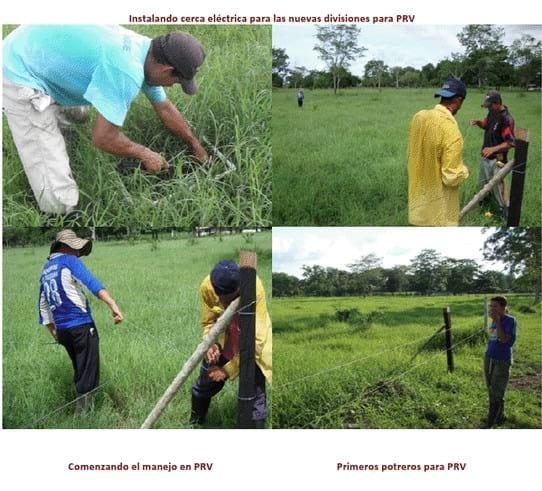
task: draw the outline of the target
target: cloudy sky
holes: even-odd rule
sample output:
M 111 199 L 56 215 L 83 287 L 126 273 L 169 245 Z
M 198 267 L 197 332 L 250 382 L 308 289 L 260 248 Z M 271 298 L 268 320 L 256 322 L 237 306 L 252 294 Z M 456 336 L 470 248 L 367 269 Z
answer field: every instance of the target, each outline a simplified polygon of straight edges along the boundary
M 367 48 L 364 57 L 352 64 L 351 71 L 357 75 L 362 75 L 365 63 L 372 59 L 380 59 L 390 66 L 411 66 L 419 68 L 428 63 L 436 64 L 440 60 L 448 56 L 453 52 L 464 52 L 456 36 L 463 26 L 443 25 L 361 25 L 360 44 Z M 309 69 L 324 69 L 324 64 L 318 59 L 317 54 L 313 49 L 315 42 L 315 25 L 273 25 L 273 48 L 284 48 L 290 59 L 290 67 L 299 66 L 304 66 Z M 509 45 L 523 33 L 531 34 L 536 38 L 542 40 L 542 26 L 518 25 L 505 26 L 505 44 Z
M 485 268 L 502 268 L 500 264 L 484 262 L 482 256 L 483 241 L 491 234 L 491 230 L 483 234 L 479 227 L 418 228 L 398 227 L 361 228 L 349 227 L 316 228 L 292 227 L 273 227 L 273 272 L 284 272 L 301 278 L 301 265 L 317 265 L 346 269 L 348 265 L 366 254 L 373 253 L 382 258 L 384 267 L 409 264 L 412 258 L 425 248 L 435 249 L 445 256 L 459 259 L 468 258 L 476 260 Z

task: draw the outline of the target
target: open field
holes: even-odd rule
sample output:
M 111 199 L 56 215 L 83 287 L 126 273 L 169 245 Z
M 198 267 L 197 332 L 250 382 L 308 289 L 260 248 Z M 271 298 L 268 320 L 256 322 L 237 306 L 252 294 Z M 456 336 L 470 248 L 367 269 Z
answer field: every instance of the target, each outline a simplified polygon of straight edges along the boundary
M 408 224 L 407 195 L 407 170 L 406 166 L 409 122 L 412 116 L 421 109 L 434 107 L 438 100 L 433 98 L 434 89 L 392 89 L 386 88 L 379 93 L 377 89 L 359 89 L 341 90 L 336 97 L 331 90 L 305 90 L 305 107 L 298 109 L 293 88 L 273 90 L 272 139 L 273 165 L 273 225 L 404 225 Z M 516 120 L 516 127 L 530 129 L 530 141 L 525 189 L 521 220 L 521 226 L 541 226 L 541 97 L 539 92 L 511 92 L 502 90 L 503 100 Z M 483 119 L 486 111 L 479 106 L 485 92 L 471 89 L 457 117 L 465 142 L 464 160 L 470 170 L 470 178 L 461 188 L 461 204 L 466 204 L 478 190 L 479 159 L 483 133 L 479 128 L 469 126 L 468 122 L 470 118 Z M 462 225 L 493 226 L 501 224 L 500 217 L 486 218 L 480 213 L 474 211 L 463 219 Z
M 170 180 L 139 172 L 123 177 L 117 171 L 118 158 L 96 149 L 90 140 L 94 114 L 91 110 L 91 121 L 82 127 L 75 127 L 67 139 L 72 171 L 80 189 L 81 226 L 135 226 L 143 223 L 156 228 L 171 226 L 191 229 L 195 226 L 224 226 L 271 225 L 271 149 L 269 123 L 271 112 L 270 72 L 271 68 L 271 28 L 267 26 L 177 26 L 130 26 L 139 33 L 152 37 L 174 30 L 185 30 L 200 39 L 206 50 L 206 59 L 198 75 L 199 92 L 193 97 L 185 95 L 179 85 L 165 90 L 168 96 L 184 115 L 200 139 L 204 136 L 237 166 L 236 171 L 220 177 L 226 169 L 224 162 L 216 158 L 210 167 L 204 168 L 192 160 L 185 146 L 163 127 L 146 98 L 141 93 L 132 106 L 123 129 L 129 138 L 163 154 L 167 160 L 175 163 L 176 175 Z M 3 121 L 3 196 L 4 226 L 39 226 L 45 223 L 54 226 L 62 223 L 61 219 L 51 219 L 38 211 L 4 116 Z M 7 35 L 13 27 L 4 27 L 3 36 Z
M 480 428 L 486 415 L 487 394 L 482 367 L 486 341 L 483 331 L 483 296 L 464 295 L 453 297 L 417 297 L 391 296 L 359 298 L 302 298 L 274 299 L 274 356 L 275 380 L 273 398 L 273 428 Z M 506 395 L 507 428 L 541 428 L 540 392 L 542 371 L 540 305 L 525 315 L 517 309 L 532 304 L 532 298 L 513 295 L 510 299 L 510 313 L 518 318 L 518 329 L 511 379 Z M 455 354 L 455 372 L 447 373 L 444 333 L 437 334 L 424 346 L 426 340 L 443 325 L 442 308 L 449 305 L 451 309 Z M 365 319 L 371 318 L 373 322 L 354 324 L 337 321 L 336 310 L 360 309 Z
M 94 410 L 84 417 L 75 417 L 73 404 L 40 421 L 39 420 L 75 397 L 71 361 L 62 346 L 50 344 L 53 340 L 45 328 L 37 324 L 37 298 L 40 271 L 48 253 L 48 247 L 4 249 L 3 262 L 4 279 L 3 317 L 3 428 L 138 428 L 201 339 L 199 289 L 200 283 L 218 261 L 224 259 L 238 260 L 240 248 L 256 250 L 258 254 L 258 273 L 264 284 L 270 303 L 271 285 L 271 249 L 270 232 L 249 236 L 231 236 L 154 241 L 96 242 L 92 255 L 84 260 L 91 271 L 100 278 L 123 312 L 126 320 L 115 327 L 105 304 L 88 294 L 100 336 L 101 380 L 103 387 L 97 390 Z M 226 428 L 236 427 L 238 382 L 229 383 L 212 402 L 207 426 Z M 190 388 L 197 375 L 196 369 L 157 422 L 157 428 L 187 428 L 190 412 Z

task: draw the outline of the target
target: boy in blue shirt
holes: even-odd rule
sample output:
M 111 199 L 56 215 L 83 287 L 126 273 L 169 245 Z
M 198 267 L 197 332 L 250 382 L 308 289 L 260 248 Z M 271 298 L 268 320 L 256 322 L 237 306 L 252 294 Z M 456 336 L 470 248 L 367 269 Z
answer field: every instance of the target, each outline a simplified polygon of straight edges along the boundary
M 115 155 L 141 160 L 147 171 L 158 172 L 168 164 L 160 154 L 143 145 L 131 141 L 121 130 L 131 104 L 141 90 L 146 95 L 162 123 L 177 137 L 185 142 L 199 161 L 206 161 L 208 156 L 182 115 L 167 98 L 164 89 L 178 83 L 189 96 L 197 92 L 195 76 L 205 58 L 204 50 L 198 40 L 184 32 L 174 32 L 151 39 L 119 26 L 65 25 L 27 25 L 16 28 L 3 40 L 3 108 L 24 169 L 40 209 L 47 213 L 68 214 L 78 203 L 79 191 L 71 173 L 65 142 L 59 128 L 63 108 L 93 105 L 97 112 L 92 134 L 92 143 L 102 150 Z
M 489 398 L 489 407 L 486 428 L 492 428 L 504 422 L 504 395 L 509 379 L 512 360 L 512 350 L 516 337 L 516 319 L 508 314 L 506 297 L 501 296 L 491 298 L 490 309 L 490 315 L 493 321 L 490 327 L 488 343 L 484 361 L 484 372 Z
M 99 341 L 98 332 L 93 320 L 90 306 L 83 292 L 83 285 L 109 306 L 115 325 L 123 320 L 123 316 L 115 301 L 110 296 L 100 281 L 91 274 L 79 257 L 89 255 L 92 249 L 92 241 L 78 237 L 72 230 L 67 229 L 58 233 L 51 247 L 51 253 L 41 273 L 39 297 L 39 322 L 47 327 L 57 342 L 65 347 L 72 361 L 77 397 L 77 412 L 85 411 L 90 402 L 90 395 L 99 384 Z

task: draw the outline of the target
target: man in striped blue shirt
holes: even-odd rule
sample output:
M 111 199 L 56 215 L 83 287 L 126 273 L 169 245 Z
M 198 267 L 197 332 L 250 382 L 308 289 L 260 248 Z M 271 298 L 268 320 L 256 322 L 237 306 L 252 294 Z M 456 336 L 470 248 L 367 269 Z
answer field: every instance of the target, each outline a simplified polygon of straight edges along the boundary
M 90 403 L 90 395 L 99 385 L 99 341 L 98 332 L 93 320 L 89 303 L 83 291 L 83 286 L 109 306 L 115 325 L 123 320 L 123 316 L 116 303 L 99 280 L 94 277 L 79 258 L 91 253 L 92 245 L 91 240 L 79 238 L 72 230 L 67 229 L 58 233 L 51 247 L 51 253 L 41 273 L 39 299 L 39 322 L 47 327 L 57 342 L 64 346 L 72 360 L 77 397 L 77 412 L 83 412 Z

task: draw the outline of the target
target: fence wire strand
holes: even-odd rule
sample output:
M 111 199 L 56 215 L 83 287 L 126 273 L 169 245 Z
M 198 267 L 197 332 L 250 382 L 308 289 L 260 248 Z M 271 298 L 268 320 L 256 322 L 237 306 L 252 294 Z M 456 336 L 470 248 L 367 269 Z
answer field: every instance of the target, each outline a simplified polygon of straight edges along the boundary
M 411 372 L 417 368 L 426 364 L 434 360 L 432 356 L 430 359 L 420 362 L 395 376 L 381 381 L 385 384 L 399 379 Z M 322 415 L 318 415 L 315 419 L 315 423 L 321 421 L 329 415 L 341 410 L 347 405 L 352 403 L 352 401 L 349 401 L 327 412 Z M 457 343 L 454 343 L 451 348 L 453 351 L 458 345 L 462 344 L 487 329 L 483 328 L 476 331 L 468 337 L 463 339 Z M 366 397 L 378 391 L 381 387 L 379 386 L 372 390 L 363 394 L 362 400 L 366 399 Z M 435 354 L 447 351 L 448 348 L 439 349 Z M 302 427 L 306 428 L 307 426 Z
M 74 404 L 82 398 L 94 393 L 111 383 L 120 380 L 120 376 L 115 377 L 111 377 L 110 379 L 96 387 L 87 393 L 77 397 L 69 402 L 65 403 L 49 412 L 32 423 L 30 427 L 35 428 L 38 424 L 52 416 L 62 410 Z M 254 301 L 238 309 L 234 314 L 240 313 L 247 309 L 256 304 L 256 301 Z M 122 320 L 130 325 L 131 325 L 144 332 L 146 330 L 133 322 L 127 319 Z M 52 343 L 46 343 L 49 344 L 56 344 L 61 345 L 57 341 Z M 165 353 L 176 350 L 175 348 L 173 350 L 169 350 Z M 173 346 L 171 344 L 170 348 Z
M 418 343 L 423 340 L 427 339 L 426 343 L 441 332 L 442 328 L 440 329 L 428 337 L 424 336 L 412 341 L 384 350 L 352 360 L 346 363 L 329 368 L 300 378 L 274 387 L 274 390 L 282 389 L 287 386 L 294 385 L 302 381 L 316 377 L 345 367 L 385 353 L 391 352 L 403 347 Z

